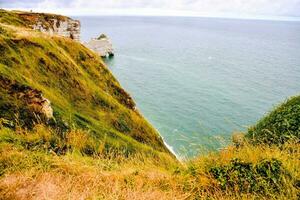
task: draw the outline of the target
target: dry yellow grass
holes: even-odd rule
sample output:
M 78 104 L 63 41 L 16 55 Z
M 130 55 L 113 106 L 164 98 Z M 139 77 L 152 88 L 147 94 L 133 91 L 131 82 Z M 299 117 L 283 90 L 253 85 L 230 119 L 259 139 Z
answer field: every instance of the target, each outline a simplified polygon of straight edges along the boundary
M 272 147 L 267 147 L 246 145 L 238 149 L 234 147 L 229 147 L 221 152 L 199 157 L 195 160 L 179 163 L 173 160 L 165 160 L 165 163 L 150 158 L 143 155 L 138 155 L 127 157 L 122 156 L 111 158 L 82 156 L 76 152 L 69 153 L 63 156 L 58 156 L 41 152 L 22 150 L 12 145 L 2 145 L 0 157 L 2 163 L 6 162 L 7 166 L 6 171 L 0 178 L 0 199 L 100 199 L 107 199 L 111 200 L 120 199 L 128 200 L 187 199 L 297 199 L 298 190 L 293 187 L 288 188 L 292 184 L 292 180 L 286 180 L 285 184 L 280 192 L 267 197 L 256 194 L 249 193 L 244 194 L 237 191 L 227 190 L 220 189 L 216 180 L 206 170 L 212 166 L 226 165 L 234 158 L 239 158 L 247 162 L 256 163 L 262 159 L 269 158 L 276 158 L 282 162 L 285 169 L 289 171 L 294 179 L 300 179 L 300 174 L 299 170 L 300 162 L 300 144 L 287 144 L 284 148 Z M 293 152 L 289 151 L 293 148 Z

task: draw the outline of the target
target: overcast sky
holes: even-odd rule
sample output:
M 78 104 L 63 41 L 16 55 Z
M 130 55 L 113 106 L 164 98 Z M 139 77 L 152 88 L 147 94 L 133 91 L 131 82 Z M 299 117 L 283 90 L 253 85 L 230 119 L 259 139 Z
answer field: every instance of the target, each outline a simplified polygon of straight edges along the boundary
M 18 9 L 48 12 L 52 12 L 71 15 L 172 15 L 201 16 L 214 16 L 218 17 L 222 16 L 233 17 L 281 16 L 290 17 L 300 17 L 300 0 L 0 0 L 0 7 L 8 9 Z

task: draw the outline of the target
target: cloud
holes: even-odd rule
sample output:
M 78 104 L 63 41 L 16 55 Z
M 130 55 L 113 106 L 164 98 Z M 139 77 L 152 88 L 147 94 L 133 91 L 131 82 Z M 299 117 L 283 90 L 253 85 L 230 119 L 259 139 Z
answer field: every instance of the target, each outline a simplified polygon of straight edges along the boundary
M 165 15 L 171 14 L 204 15 L 209 15 L 213 16 L 218 15 L 233 15 L 240 16 L 244 15 L 291 16 L 300 16 L 300 0 L 171 0 L 151 0 L 153 1 L 145 0 L 107 0 L 105 1 L 93 0 L 30 0 L 32 1 L 25 0 L 0 0 L 0 6 L 6 8 L 27 8 L 44 11 L 53 11 L 64 12 L 70 14 L 107 14 L 111 13 L 120 14 L 124 13 L 131 14 L 149 14 L 153 13 Z

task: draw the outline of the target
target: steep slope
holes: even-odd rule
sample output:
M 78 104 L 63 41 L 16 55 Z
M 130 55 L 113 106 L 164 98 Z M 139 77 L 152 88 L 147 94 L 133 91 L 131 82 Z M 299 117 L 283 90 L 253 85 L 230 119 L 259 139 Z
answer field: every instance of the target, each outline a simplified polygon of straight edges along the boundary
M 193 160 L 181 163 L 177 162 L 169 156 L 157 156 L 149 154 L 137 154 L 126 156 L 120 152 L 113 156 L 105 156 L 101 153 L 93 156 L 86 156 L 92 147 L 85 148 L 92 145 L 87 131 L 75 130 L 67 131 L 65 139 L 61 139 L 55 131 L 44 125 L 37 125 L 30 131 L 22 129 L 14 130 L 1 126 L 6 123 L 3 119 L 0 123 L 0 199 L 77 199 L 141 200 L 176 199 L 226 199 L 230 200 L 235 199 L 299 199 L 300 191 L 300 142 L 292 140 L 282 145 L 253 145 L 246 142 L 242 145 L 236 146 L 229 146 L 219 152 L 215 152 L 205 156 L 203 155 Z M 295 106 L 300 104 L 296 101 L 288 101 Z M 289 111 L 292 115 L 295 110 Z
M 143 117 L 135 107 L 135 103 L 129 95 L 120 85 L 98 56 L 78 42 L 68 38 L 57 36 L 53 36 L 29 29 L 27 16 L 18 12 L 8 12 L 1 10 L 0 23 L 0 106 L 1 110 L 0 117 L 13 123 L 30 128 L 34 124 L 41 118 L 35 110 L 30 114 L 32 103 L 27 107 L 28 102 L 24 97 L 24 93 L 34 98 L 31 92 L 18 91 L 22 88 L 30 89 L 51 102 L 54 118 L 45 122 L 63 131 L 74 127 L 87 130 L 98 140 L 105 140 L 107 148 L 125 149 L 129 152 L 156 150 L 164 152 L 168 152 L 160 136 L 155 130 Z M 8 82 L 13 86 L 8 88 Z M 46 18 L 46 14 L 41 15 Z
M 8 12 L 1 10 L 0 21 L 0 199 L 108 199 L 112 200 L 119 199 L 141 200 L 176 199 L 300 199 L 300 170 L 299 115 L 300 97 L 293 97 L 277 108 L 248 130 L 245 139 L 239 140 L 237 144 L 226 147 L 220 151 L 201 156 L 193 160 L 180 163 L 169 154 L 158 134 L 143 118 L 135 108 L 135 104 L 128 94 L 123 90 L 99 57 L 79 43 L 67 38 L 47 35 L 30 29 L 23 23 L 22 12 Z M 49 16 L 41 13 L 42 18 Z

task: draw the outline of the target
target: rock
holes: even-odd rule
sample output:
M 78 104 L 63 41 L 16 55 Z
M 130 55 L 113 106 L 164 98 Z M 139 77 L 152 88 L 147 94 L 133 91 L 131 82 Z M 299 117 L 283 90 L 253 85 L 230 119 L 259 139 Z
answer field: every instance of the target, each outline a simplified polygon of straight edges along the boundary
M 85 43 L 85 46 L 96 52 L 96 53 L 102 57 L 112 57 L 114 56 L 114 52 L 113 47 L 111 41 L 105 34 L 101 34 L 98 38 L 94 38 L 89 41 L 88 43 Z
M 44 98 L 42 94 L 40 94 L 39 98 L 34 99 L 34 102 L 32 99 L 31 104 L 32 106 L 36 107 L 36 112 L 43 115 L 44 116 L 45 116 L 47 120 L 48 120 L 52 118 L 53 118 L 53 110 L 51 106 L 51 102 L 48 99 Z
M 53 18 L 51 19 L 47 19 L 47 23 L 44 22 L 44 20 L 41 20 L 37 19 L 36 23 L 32 25 L 32 27 L 34 30 L 38 30 L 42 32 L 47 33 L 51 35 L 58 35 L 66 37 L 68 37 L 77 41 L 80 41 L 80 21 L 71 19 L 69 18 L 60 19 L 58 18 Z

